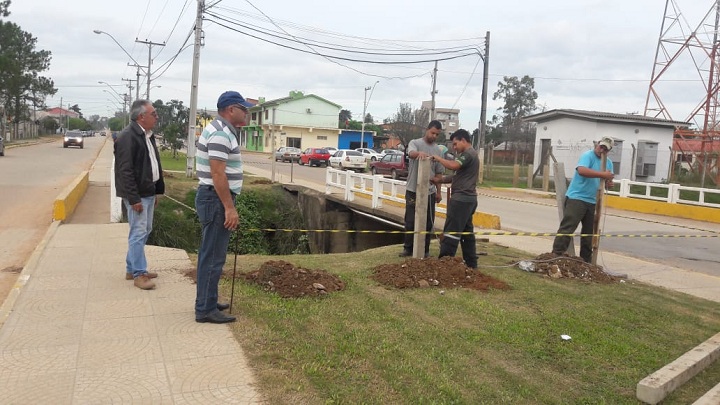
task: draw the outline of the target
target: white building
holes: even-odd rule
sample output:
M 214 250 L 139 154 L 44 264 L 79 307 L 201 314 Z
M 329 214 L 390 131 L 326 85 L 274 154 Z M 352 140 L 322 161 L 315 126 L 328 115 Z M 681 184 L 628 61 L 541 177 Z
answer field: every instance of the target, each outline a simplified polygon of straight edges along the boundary
M 627 179 L 646 182 L 662 182 L 668 178 L 668 171 L 671 166 L 673 139 L 673 134 L 676 127 L 689 127 L 689 123 L 668 120 L 637 115 L 566 109 L 556 109 L 526 117 L 524 120 L 537 123 L 534 157 L 534 168 L 553 161 L 547 158 L 549 149 L 557 161 L 564 163 L 566 177 L 572 178 L 577 161 L 582 153 L 593 148 L 595 142 L 606 136 L 615 140 L 615 146 L 607 156 L 613 163 L 616 179 Z M 554 175 L 550 163 L 550 177 Z

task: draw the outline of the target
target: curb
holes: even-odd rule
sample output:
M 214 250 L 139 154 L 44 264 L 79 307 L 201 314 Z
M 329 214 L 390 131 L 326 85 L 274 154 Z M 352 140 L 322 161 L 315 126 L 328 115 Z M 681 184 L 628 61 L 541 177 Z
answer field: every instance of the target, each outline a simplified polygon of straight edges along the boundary
M 54 221 L 46 232 L 41 242 L 37 245 L 20 274 L 15 284 L 9 292 L 8 295 L 0 308 L 0 328 L 2 326 L 10 314 L 19 295 L 22 289 L 27 283 L 31 276 L 35 271 L 49 241 L 52 239 L 61 223 L 60 221 Z

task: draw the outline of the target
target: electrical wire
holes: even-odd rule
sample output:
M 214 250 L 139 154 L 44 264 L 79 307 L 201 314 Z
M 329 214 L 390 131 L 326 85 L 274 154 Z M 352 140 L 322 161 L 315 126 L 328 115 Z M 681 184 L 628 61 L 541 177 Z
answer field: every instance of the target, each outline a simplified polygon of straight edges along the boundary
M 474 77 L 476 70 L 479 65 L 479 63 L 482 59 L 483 58 L 479 57 L 469 77 L 460 93 L 450 109 L 454 109 L 455 107 L 462 97 L 468 86 L 473 77 Z
M 166 8 L 169 1 L 170 0 L 165 0 L 165 2 L 153 25 L 148 33 L 147 37 L 153 36 L 152 35 L 152 34 L 159 21 L 163 14 Z
M 182 7 L 180 13 L 177 18 L 170 32 L 166 38 L 164 42 L 164 43 L 168 43 L 183 16 L 188 9 L 188 5 L 190 0 L 185 0 L 185 2 Z M 166 47 L 161 47 L 161 48 L 155 56 L 157 58 L 162 52 Z

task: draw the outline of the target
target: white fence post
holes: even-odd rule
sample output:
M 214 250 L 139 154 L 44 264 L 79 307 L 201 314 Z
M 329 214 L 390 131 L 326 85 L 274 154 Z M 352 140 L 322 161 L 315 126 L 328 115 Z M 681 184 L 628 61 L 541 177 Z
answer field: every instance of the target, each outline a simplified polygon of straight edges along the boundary
M 383 175 L 373 175 L 372 192 L 372 209 L 378 209 L 382 208 L 382 200 L 379 198 L 383 191 L 380 180 L 382 179 Z
M 668 195 L 668 202 L 674 204 L 678 203 L 680 195 L 680 186 L 679 184 L 671 183 L 669 188 Z
M 620 184 L 620 189 L 619 191 L 620 197 L 628 197 L 628 196 L 630 192 L 630 180 L 628 179 L 621 179 Z

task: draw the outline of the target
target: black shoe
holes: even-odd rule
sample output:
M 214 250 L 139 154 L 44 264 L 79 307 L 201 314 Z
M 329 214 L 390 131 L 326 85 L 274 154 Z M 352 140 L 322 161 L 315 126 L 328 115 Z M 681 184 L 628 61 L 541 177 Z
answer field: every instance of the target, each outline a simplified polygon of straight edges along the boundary
M 404 250 L 399 254 L 397 255 L 400 257 L 408 257 L 412 256 L 412 252 L 409 252 L 405 250 Z
M 214 312 L 202 318 L 196 318 L 196 322 L 201 323 L 207 323 L 220 324 L 234 322 L 236 319 L 236 317 L 223 314 L 219 312 Z
M 230 304 L 228 303 L 219 303 L 217 304 L 217 308 L 219 311 L 223 311 L 226 310 L 230 308 Z

